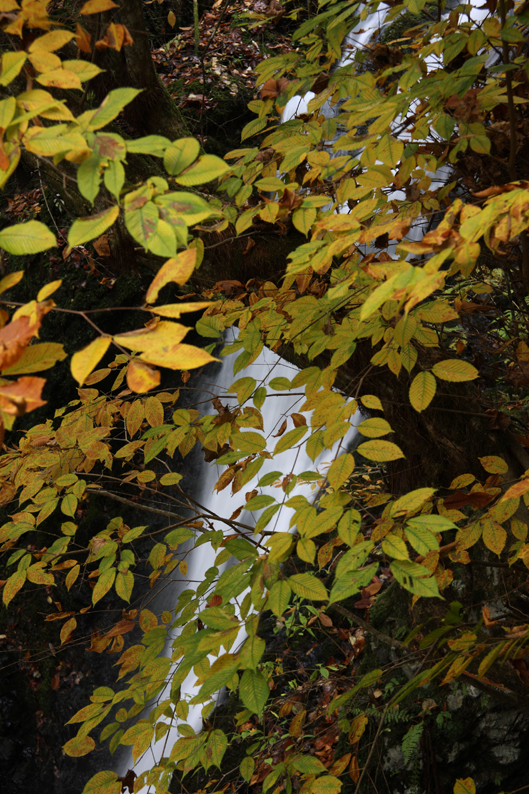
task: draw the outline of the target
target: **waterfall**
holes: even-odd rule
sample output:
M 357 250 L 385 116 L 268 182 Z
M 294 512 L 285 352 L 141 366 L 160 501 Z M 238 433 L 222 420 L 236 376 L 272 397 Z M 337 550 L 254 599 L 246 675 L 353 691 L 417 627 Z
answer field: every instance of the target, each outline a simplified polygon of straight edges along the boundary
M 205 463 L 200 481 L 195 492 L 190 495 L 208 511 L 220 516 L 229 517 L 244 500 L 244 493 L 256 489 L 258 481 L 267 474 L 280 469 L 283 474 L 299 474 L 320 467 L 324 476 L 326 463 L 331 463 L 341 447 L 350 447 L 356 435 L 354 422 L 362 420 L 357 411 L 348 435 L 314 462 L 308 456 L 304 448 L 287 450 L 271 459 L 266 459 L 257 476 L 245 485 L 242 491 L 232 497 L 229 487 L 217 494 L 213 489 L 221 472 L 219 465 Z M 187 586 L 187 582 L 200 582 L 209 568 L 213 566 L 218 553 L 208 542 L 194 550 L 188 545 L 186 581 L 172 579 L 161 586 L 149 606 L 156 614 L 174 609 L 180 594 Z M 119 775 L 123 775 L 132 768 L 138 776 L 155 765 L 163 757 L 169 755 L 173 745 L 181 736 L 178 730 L 179 721 L 172 720 L 169 733 L 153 744 L 134 765 L 129 748 L 122 748 L 117 757 L 115 767 Z M 267 439 L 277 433 L 283 421 L 305 401 L 305 395 L 276 392 L 271 391 L 267 396 L 261 411 L 263 417 L 264 435 Z M 253 364 L 244 370 L 244 376 L 253 377 L 260 384 L 266 385 L 270 379 L 280 377 L 293 378 L 298 369 L 265 348 Z M 237 405 L 237 397 L 226 393 L 234 381 L 233 365 L 238 353 L 232 353 L 224 358 L 221 366 L 212 379 L 211 367 L 207 367 L 197 387 L 219 396 L 223 403 Z M 267 529 L 289 532 L 290 511 L 283 508 L 276 515 Z M 197 733 L 202 725 L 201 706 L 191 706 L 187 722 Z M 237 520 L 246 525 L 254 526 L 260 513 L 243 511 Z M 182 693 L 192 693 L 197 677 L 191 672 L 181 686 Z M 310 484 L 298 484 L 292 493 L 305 495 L 309 500 L 312 492 Z M 173 641 L 180 629 L 176 629 L 168 640 L 163 653 L 171 655 Z M 277 488 L 272 485 L 258 488 L 259 493 L 277 495 Z M 232 529 L 211 519 L 216 529 L 223 529 L 226 535 L 232 534 Z M 161 701 L 169 696 L 170 682 L 156 699 Z M 145 785 L 137 794 L 148 794 L 153 788 Z M 244 641 L 246 634 L 242 629 L 238 639 L 238 646 Z M 210 403 L 206 411 L 215 412 Z

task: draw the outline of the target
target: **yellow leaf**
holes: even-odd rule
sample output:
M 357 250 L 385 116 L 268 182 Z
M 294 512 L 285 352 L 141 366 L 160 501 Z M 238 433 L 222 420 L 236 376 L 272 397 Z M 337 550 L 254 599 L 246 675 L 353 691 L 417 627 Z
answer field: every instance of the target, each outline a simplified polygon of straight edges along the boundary
M 367 408 L 371 410 L 383 410 L 382 404 L 379 398 L 373 395 L 365 395 L 360 398 L 363 405 Z
M 36 81 L 45 86 L 66 89 L 77 89 L 82 90 L 81 82 L 78 76 L 72 72 L 60 68 L 38 75 Z
M 27 56 L 25 52 L 5 52 L 1 58 L 1 62 L 0 85 L 6 86 L 12 82 L 17 77 L 25 62 Z
M 464 779 L 457 779 L 454 788 L 454 794 L 475 794 L 476 791 L 474 782 L 472 778 L 468 778 Z
M 179 254 L 175 257 L 167 260 L 159 271 L 149 287 L 146 296 L 147 303 L 151 303 L 157 300 L 159 292 L 165 285 L 171 282 L 175 282 L 180 285 L 184 285 L 192 274 L 195 267 L 197 253 L 197 249 L 188 249 Z
M 190 328 L 177 323 L 162 321 L 153 327 L 145 328 L 115 336 L 114 338 L 117 343 L 135 351 L 160 350 L 167 346 L 173 346 L 179 343 L 185 336 L 189 332 Z
M 78 735 L 66 743 L 63 747 L 65 754 L 71 757 L 79 757 L 89 754 L 95 747 L 95 742 L 93 738 L 89 736 L 80 736 Z
M 415 512 L 421 508 L 427 500 L 431 498 L 435 492 L 435 489 L 431 488 L 421 488 L 410 492 L 397 499 L 390 509 L 390 516 L 395 517 L 401 515 L 408 515 Z
M 152 368 L 146 364 L 133 358 L 129 363 L 126 376 L 127 380 L 127 384 L 130 390 L 136 393 L 145 393 L 156 387 L 160 384 L 160 372 Z
M 156 427 L 162 425 L 164 420 L 164 412 L 162 403 L 155 397 L 151 396 L 146 399 L 144 407 L 145 417 L 151 427 Z
M 429 372 L 420 372 L 415 377 L 410 387 L 409 394 L 410 403 L 417 412 L 420 412 L 427 408 L 434 396 L 436 391 L 436 381 L 434 376 Z
M 53 53 L 42 50 L 44 51 L 37 51 L 29 54 L 29 59 L 32 65 L 38 72 L 47 73 L 61 68 L 61 59 Z
M 508 470 L 508 466 L 506 462 L 501 458 L 497 456 L 484 456 L 479 459 L 483 467 L 488 473 L 496 474 L 506 474 Z
M 99 13 L 118 7 L 112 0 L 88 0 L 81 9 L 80 13 L 83 15 L 87 15 Z
M 364 421 L 359 424 L 357 429 L 363 436 L 371 438 L 376 438 L 393 432 L 391 427 L 387 421 L 380 417 L 374 417 Z
M 63 280 L 56 280 L 46 285 L 38 292 L 37 299 L 39 301 L 43 301 L 47 299 L 51 295 L 61 286 Z
M 21 270 L 9 274 L 3 278 L 0 282 L 0 294 L 1 294 L 12 287 L 19 283 L 23 276 L 25 271 Z
M 499 524 L 489 518 L 483 518 L 481 521 L 483 541 L 488 548 L 499 556 L 504 548 L 506 542 L 507 536 L 506 530 Z
M 166 347 L 156 350 L 150 350 L 142 354 L 141 358 L 146 361 L 153 364 L 177 370 L 187 370 L 200 367 L 210 362 L 219 361 L 204 350 L 200 348 L 185 344 L 179 344 L 171 348 Z
M 175 25 L 177 20 L 175 15 L 173 11 L 171 9 L 168 14 L 167 19 L 170 26 L 174 28 Z
M 435 376 L 440 379 L 451 382 L 460 382 L 472 380 L 478 377 L 478 372 L 476 368 L 468 362 L 456 359 L 448 359 L 438 362 L 433 366 L 432 371 Z
M 49 52 L 53 52 L 62 47 L 74 38 L 75 34 L 73 32 L 64 30 L 54 30 L 43 35 L 38 38 L 30 45 L 29 50 L 30 53 L 35 53 L 39 51 Z
M 191 312 L 200 311 L 212 305 L 212 302 L 189 302 L 191 303 L 173 304 L 168 304 L 157 307 L 150 306 L 146 307 L 149 311 L 160 316 L 167 317 L 174 319 L 179 319 L 182 314 Z
M 361 713 L 352 721 L 350 729 L 348 738 L 351 745 L 358 743 L 364 732 L 368 723 L 368 718 L 365 713 Z
M 405 457 L 400 448 L 392 442 L 380 440 L 374 440 L 359 445 L 357 449 L 358 453 L 370 460 L 381 462 L 394 460 Z
M 87 378 L 98 364 L 101 359 L 107 351 L 111 341 L 111 337 L 99 337 L 82 350 L 77 352 L 72 356 L 71 365 L 71 373 L 81 386 Z
M 68 642 L 71 636 L 77 625 L 77 622 L 75 618 L 70 618 L 63 626 L 60 633 L 61 645 L 63 645 Z

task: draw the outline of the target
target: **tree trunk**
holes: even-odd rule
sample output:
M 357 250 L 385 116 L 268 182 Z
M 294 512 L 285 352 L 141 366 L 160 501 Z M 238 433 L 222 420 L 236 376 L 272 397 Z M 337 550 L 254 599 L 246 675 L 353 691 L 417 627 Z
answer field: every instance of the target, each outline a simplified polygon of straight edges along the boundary
M 91 82 L 99 103 L 111 89 L 121 87 L 132 87 L 141 89 L 142 93 L 125 108 L 124 115 L 126 121 L 137 135 L 154 134 L 164 135 L 171 140 L 186 135 L 187 131 L 183 120 L 173 100 L 156 73 L 151 56 L 149 38 L 145 25 L 142 0 L 125 0 L 118 13 L 112 17 L 108 13 L 99 15 L 100 19 L 96 19 L 86 25 L 91 35 L 93 44 L 104 34 L 107 22 L 111 19 L 126 26 L 134 41 L 133 45 L 123 47 L 119 53 L 114 50 L 95 50 L 95 62 L 106 71 Z

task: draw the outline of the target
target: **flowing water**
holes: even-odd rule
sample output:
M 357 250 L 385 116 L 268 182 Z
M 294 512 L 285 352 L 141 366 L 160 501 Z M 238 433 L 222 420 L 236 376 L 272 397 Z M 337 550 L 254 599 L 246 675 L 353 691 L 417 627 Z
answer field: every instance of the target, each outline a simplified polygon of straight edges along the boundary
M 270 460 L 266 459 L 255 480 L 249 482 L 241 492 L 232 497 L 229 487 L 217 494 L 213 489 L 222 470 L 218 465 L 204 462 L 196 491 L 189 495 L 214 516 L 229 517 L 244 500 L 244 493 L 257 488 L 257 482 L 269 472 L 280 470 L 283 475 L 295 474 L 314 470 L 315 465 L 302 448 L 287 450 Z M 186 557 L 188 568 L 185 581 L 175 579 L 164 582 L 148 607 L 157 614 L 174 609 L 181 592 L 203 581 L 206 571 L 213 566 L 218 552 L 208 543 L 188 552 Z M 153 743 L 147 752 L 134 765 L 129 748 L 118 751 L 116 762 L 117 773 L 123 776 L 130 767 L 138 775 L 151 768 L 164 756 L 168 756 L 174 743 L 179 739 L 178 720 L 172 720 L 169 732 L 158 743 Z M 262 408 L 264 434 L 267 439 L 277 433 L 283 421 L 305 401 L 304 391 L 296 394 L 270 392 Z M 285 377 L 291 380 L 298 370 L 265 348 L 256 361 L 244 371 L 244 376 L 255 378 L 258 384 L 265 385 L 272 378 Z M 238 403 L 235 395 L 227 395 L 226 391 L 234 381 L 233 364 L 237 353 L 223 359 L 222 365 L 212 377 L 207 368 L 197 387 L 219 396 L 223 404 L 234 406 Z M 330 451 L 324 452 L 316 463 L 324 477 L 326 467 L 341 449 L 350 447 L 357 432 L 353 423 L 347 436 Z M 290 510 L 280 509 L 267 530 L 289 531 Z M 186 721 L 197 732 L 202 725 L 201 706 L 193 706 Z M 236 520 L 250 526 L 254 526 L 260 513 L 243 511 Z M 196 677 L 192 672 L 181 686 L 182 694 L 196 694 L 195 683 Z M 303 494 L 310 499 L 311 485 L 301 484 L 291 494 Z M 212 518 L 211 523 L 215 529 L 223 529 L 226 535 L 234 533 L 231 528 Z M 259 493 L 277 495 L 277 489 L 273 486 L 258 488 Z M 169 640 L 164 652 L 169 656 L 176 631 Z M 163 700 L 169 696 L 170 682 L 158 699 Z M 246 635 L 241 631 L 238 642 L 240 646 Z M 144 787 L 140 794 L 147 794 L 150 788 Z M 205 410 L 214 413 L 214 409 L 210 404 Z M 360 421 L 359 412 L 352 419 Z

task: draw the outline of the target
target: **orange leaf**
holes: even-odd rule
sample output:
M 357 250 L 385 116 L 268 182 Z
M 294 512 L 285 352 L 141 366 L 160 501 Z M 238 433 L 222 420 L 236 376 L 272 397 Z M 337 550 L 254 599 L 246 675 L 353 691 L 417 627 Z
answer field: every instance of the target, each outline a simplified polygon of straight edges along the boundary
M 145 393 L 157 387 L 160 383 L 161 376 L 159 371 L 138 360 L 133 359 L 129 363 L 126 374 L 127 384 L 130 390 L 136 393 Z
M 184 285 L 190 277 L 195 267 L 197 252 L 197 248 L 191 248 L 180 253 L 174 258 L 167 260 L 159 271 L 149 287 L 146 296 L 147 303 L 151 303 L 157 300 L 159 292 L 165 285 L 171 282 L 175 282 L 180 285 Z
M 529 479 L 524 479 L 510 487 L 504 495 L 500 501 L 504 501 L 521 496 L 529 491 Z
M 77 622 L 75 618 L 70 618 L 63 626 L 60 633 L 61 645 L 66 644 L 70 639 L 73 632 L 77 626 Z
M 26 314 L 14 320 L 3 327 L 0 331 L 0 370 L 8 368 L 20 358 L 25 348 L 31 339 L 37 332 L 40 326 L 40 321 L 31 325 L 30 319 Z
M 76 33 L 76 43 L 79 49 L 83 52 L 87 53 L 91 53 L 91 35 L 79 24 L 77 24 Z
M 20 416 L 45 404 L 41 397 L 42 390 L 46 381 L 42 378 L 31 376 L 25 376 L 18 379 L 15 383 L 8 385 L 0 386 L 0 408 L 6 413 L 13 416 Z
M 360 775 L 359 765 L 358 764 L 357 757 L 356 755 L 352 757 L 349 770 L 349 774 L 354 783 L 358 783 Z
M 491 620 L 489 608 L 486 605 L 482 610 L 482 614 L 484 622 L 484 625 L 488 628 L 497 624 L 498 621 Z

